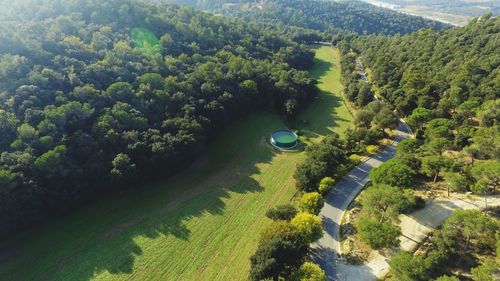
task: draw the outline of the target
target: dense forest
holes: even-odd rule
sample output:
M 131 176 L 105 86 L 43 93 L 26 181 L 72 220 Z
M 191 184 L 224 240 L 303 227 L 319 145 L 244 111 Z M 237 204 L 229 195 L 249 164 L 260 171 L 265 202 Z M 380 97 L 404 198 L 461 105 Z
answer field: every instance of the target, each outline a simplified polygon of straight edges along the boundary
M 231 6 L 231 7 L 223 9 L 225 13 L 256 22 L 265 23 L 275 27 L 281 25 L 306 28 L 329 33 L 338 33 L 353 32 L 359 34 L 382 34 L 391 35 L 399 33 L 404 34 L 410 33 L 418 30 L 421 28 L 428 28 L 441 29 L 447 27 L 447 25 L 434 21 L 424 19 L 420 17 L 412 16 L 381 8 L 358 1 L 344 1 L 346 2 L 308 0 L 309 1 L 293 0 L 270 0 L 266 1 L 262 1 L 263 4 L 248 6 L 241 8 Z M 213 9 L 220 7 L 219 3 L 224 1 L 215 1 L 211 7 Z M 231 3 L 244 2 L 242 1 L 225 1 Z M 185 0 L 178 0 L 177 3 L 185 3 Z M 245 1 L 248 2 L 255 3 L 255 1 Z M 207 7 L 203 3 L 201 7 Z
M 265 109 L 273 110 L 289 118 L 317 93 L 315 82 L 304 69 L 310 66 L 314 54 L 306 48 L 278 35 L 262 31 L 237 21 L 195 11 L 190 8 L 125 0 L 105 1 L 66 1 L 64 5 L 57 1 L 37 1 L 25 0 L 6 5 L 2 2 L 0 40 L 0 187 L 0 233 L 4 234 L 13 227 L 23 226 L 48 213 L 70 207 L 93 194 L 118 187 L 122 189 L 144 174 L 159 171 L 173 173 L 196 156 L 208 141 L 230 121 L 248 112 Z
M 498 159 L 500 152 L 498 140 L 495 136 L 499 129 L 498 103 L 500 84 L 500 45 L 498 39 L 500 28 L 500 18 L 486 15 L 475 20 L 465 27 L 439 32 L 426 29 L 406 36 L 380 37 L 375 36 L 356 39 L 353 45 L 355 49 L 361 50 L 363 58 L 372 71 L 372 81 L 376 86 L 381 97 L 389 101 L 401 115 L 408 116 L 408 122 L 416 130 L 418 140 L 435 141 L 437 137 L 446 139 L 453 143 L 445 147 L 460 150 L 466 147 L 471 150 L 475 150 L 474 156 L 481 159 Z
M 396 218 L 399 214 L 407 211 L 409 200 L 403 199 L 407 194 L 411 194 L 417 189 L 443 193 L 448 198 L 452 192 L 460 194 L 470 192 L 483 198 L 486 216 L 478 211 L 457 211 L 415 256 L 404 251 L 392 256 L 391 266 L 393 277 L 398 280 L 458 280 L 456 276 L 433 279 L 443 275 L 464 271 L 460 276 L 472 275 L 474 280 L 490 280 L 499 271 L 495 267 L 495 244 L 498 253 L 498 209 L 489 208 L 489 196 L 497 194 L 500 181 L 500 116 L 499 111 L 500 67 L 500 19 L 487 14 L 473 21 L 464 27 L 441 31 L 426 29 L 404 36 L 373 36 L 357 37 L 351 43 L 344 40 L 339 44 L 343 54 L 342 67 L 346 98 L 360 108 L 356 116 L 356 124 L 362 124 L 375 114 L 368 111 L 372 103 L 366 98 L 374 93 L 388 103 L 399 115 L 404 117 L 416 134 L 416 138 L 403 141 L 399 144 L 395 158 L 385 163 L 371 173 L 372 186 L 361 194 L 362 216 L 356 227 L 361 239 L 375 249 L 392 247 L 400 233 Z M 362 70 L 357 58 L 362 59 L 368 68 L 369 81 L 360 81 Z M 384 221 L 387 225 L 376 230 L 377 221 Z

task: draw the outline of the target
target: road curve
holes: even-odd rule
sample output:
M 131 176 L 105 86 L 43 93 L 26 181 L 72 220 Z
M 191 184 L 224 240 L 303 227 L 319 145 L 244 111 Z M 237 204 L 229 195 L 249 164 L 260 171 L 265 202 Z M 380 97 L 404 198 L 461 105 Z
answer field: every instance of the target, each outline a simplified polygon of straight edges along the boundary
M 323 222 L 324 226 L 323 237 L 318 241 L 312 245 L 311 259 L 316 263 L 325 271 L 328 280 L 337 280 L 336 263 L 337 254 L 341 254 L 339 239 L 340 224 L 344 212 L 355 197 L 369 181 L 369 174 L 372 169 L 377 167 L 394 157 L 397 145 L 403 140 L 412 137 L 412 132 L 410 127 L 401 119 L 397 128 L 397 134 L 392 144 L 375 155 L 371 156 L 368 160 L 360 164 L 354 168 L 337 183 L 332 190 L 326 197 L 324 206 L 319 215 Z

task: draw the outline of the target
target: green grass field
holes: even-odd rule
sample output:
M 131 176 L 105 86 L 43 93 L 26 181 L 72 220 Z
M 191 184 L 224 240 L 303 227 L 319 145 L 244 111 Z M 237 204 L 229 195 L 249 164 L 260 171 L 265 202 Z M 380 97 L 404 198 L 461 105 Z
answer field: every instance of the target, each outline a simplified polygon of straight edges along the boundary
M 249 257 L 256 249 L 259 231 L 270 222 L 264 214 L 272 206 L 291 201 L 296 193 L 293 177 L 294 167 L 305 157 L 303 152 L 282 153 L 272 148 L 267 142 L 270 132 L 285 126 L 279 117 L 268 113 L 258 113 L 234 123 L 209 147 L 206 153 L 188 169 L 176 177 L 153 183 L 140 190 L 126 193 L 110 198 L 102 198 L 64 217 L 1 244 L 0 251 L 7 249 L 0 257 L 0 280 L 18 281 L 47 280 L 246 280 L 249 268 Z M 317 48 L 316 64 L 312 72 L 316 78 L 320 79 L 323 92 L 300 117 L 310 122 L 301 128 L 318 137 L 332 131 L 342 132 L 351 122 L 351 118 L 339 97 L 341 89 L 339 74 L 339 51 L 328 47 Z
M 297 119 L 297 127 L 304 131 L 306 135 L 314 139 L 320 136 L 333 132 L 341 133 L 352 124 L 353 117 L 344 103 L 342 97 L 343 86 L 341 81 L 340 56 L 339 50 L 324 46 L 315 46 L 316 55 L 314 67 L 310 72 L 318 81 L 321 92 L 317 100 L 308 107 Z

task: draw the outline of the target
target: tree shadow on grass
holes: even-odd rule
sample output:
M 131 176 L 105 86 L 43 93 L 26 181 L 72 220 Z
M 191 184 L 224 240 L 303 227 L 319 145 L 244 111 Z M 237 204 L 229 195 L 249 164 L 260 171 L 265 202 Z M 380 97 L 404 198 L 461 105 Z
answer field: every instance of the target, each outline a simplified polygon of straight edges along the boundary
M 351 122 L 350 114 L 347 108 L 344 108 L 349 119 L 339 114 L 345 105 L 340 93 L 335 93 L 329 90 L 323 88 L 319 94 L 298 117 L 294 125 L 298 129 L 299 129 L 309 138 L 317 138 L 317 137 L 330 134 L 338 130 L 337 128 L 342 127 L 342 122 Z M 324 83 L 338 83 L 340 82 L 326 80 L 326 77 L 333 67 L 340 67 L 333 62 L 322 59 L 315 58 L 313 67 L 310 72 L 310 73 L 315 79 Z M 315 50 L 321 46 L 314 46 Z
M 339 116 L 337 109 L 343 106 L 343 100 L 339 97 L 331 93 L 323 91 L 320 94 L 299 117 L 299 119 L 296 123 L 295 126 L 302 131 L 304 135 L 310 138 L 314 138 L 330 134 L 337 130 L 334 130 L 342 125 L 338 122 L 347 122 L 352 121 Z
M 319 80 L 326 75 L 326 73 L 335 65 L 331 62 L 327 61 L 316 58 L 314 58 L 313 63 L 313 67 L 311 71 L 310 72 L 313 77 L 318 80 Z
M 264 188 L 255 178 L 262 174 L 258 165 L 271 162 L 274 156 L 280 153 L 265 143 L 264 137 L 270 132 L 279 128 L 282 124 L 269 114 L 258 114 L 255 121 L 248 118 L 236 124 L 253 132 L 243 136 L 234 136 L 235 133 L 242 133 L 241 129 L 231 126 L 211 147 L 206 154 L 199 159 L 203 164 L 193 166 L 173 178 L 152 183 L 149 188 L 129 192 L 92 203 L 63 218 L 60 218 L 26 234 L 19 243 L 25 245 L 4 269 L 0 263 L 0 271 L 7 280 L 69 280 L 84 281 L 93 279 L 96 275 L 105 272 L 112 274 L 133 274 L 135 258 L 144 252 L 137 240 L 152 239 L 166 239 L 169 235 L 188 242 L 194 234 L 185 222 L 206 214 L 230 216 L 234 214 L 225 214 L 226 200 L 235 194 L 242 194 L 262 192 Z M 205 240 L 208 244 L 212 236 L 217 234 L 209 232 Z M 168 246 L 162 254 L 168 255 Z M 23 268 L 29 268 L 29 273 L 23 272 Z M 172 256 L 173 261 L 180 257 Z

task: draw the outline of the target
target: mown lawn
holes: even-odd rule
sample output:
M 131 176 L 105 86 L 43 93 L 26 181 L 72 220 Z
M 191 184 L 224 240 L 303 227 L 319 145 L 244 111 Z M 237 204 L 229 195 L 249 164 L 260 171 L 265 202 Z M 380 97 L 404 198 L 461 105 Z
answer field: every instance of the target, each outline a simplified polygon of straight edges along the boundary
M 9 249 L 8 257 L 0 260 L 0 280 L 7 280 L 188 280 L 246 280 L 249 268 L 249 257 L 257 246 L 259 230 L 270 222 L 264 214 L 270 207 L 291 201 L 296 193 L 293 177 L 294 168 L 304 157 L 304 152 L 281 153 L 271 148 L 266 142 L 270 132 L 285 125 L 277 116 L 267 113 L 258 113 L 233 123 L 208 149 L 207 153 L 181 174 L 176 177 L 152 183 L 138 191 L 124 193 L 112 198 L 102 198 L 64 217 L 3 243 L 3 247 Z M 340 132 L 350 125 L 352 119 L 340 98 L 339 51 L 328 47 L 317 48 L 317 60 L 312 72 L 321 82 L 322 94 L 299 118 L 309 122 L 298 124 L 299 128 L 317 137 L 332 131 Z
M 316 52 L 315 64 L 311 71 L 312 76 L 318 80 L 321 93 L 316 101 L 307 108 L 297 119 L 297 126 L 308 136 L 313 138 L 333 132 L 341 133 L 352 124 L 353 118 L 347 107 L 346 107 L 342 98 L 344 88 L 341 81 L 340 62 L 340 53 L 338 49 L 325 46 L 314 46 L 313 48 Z

